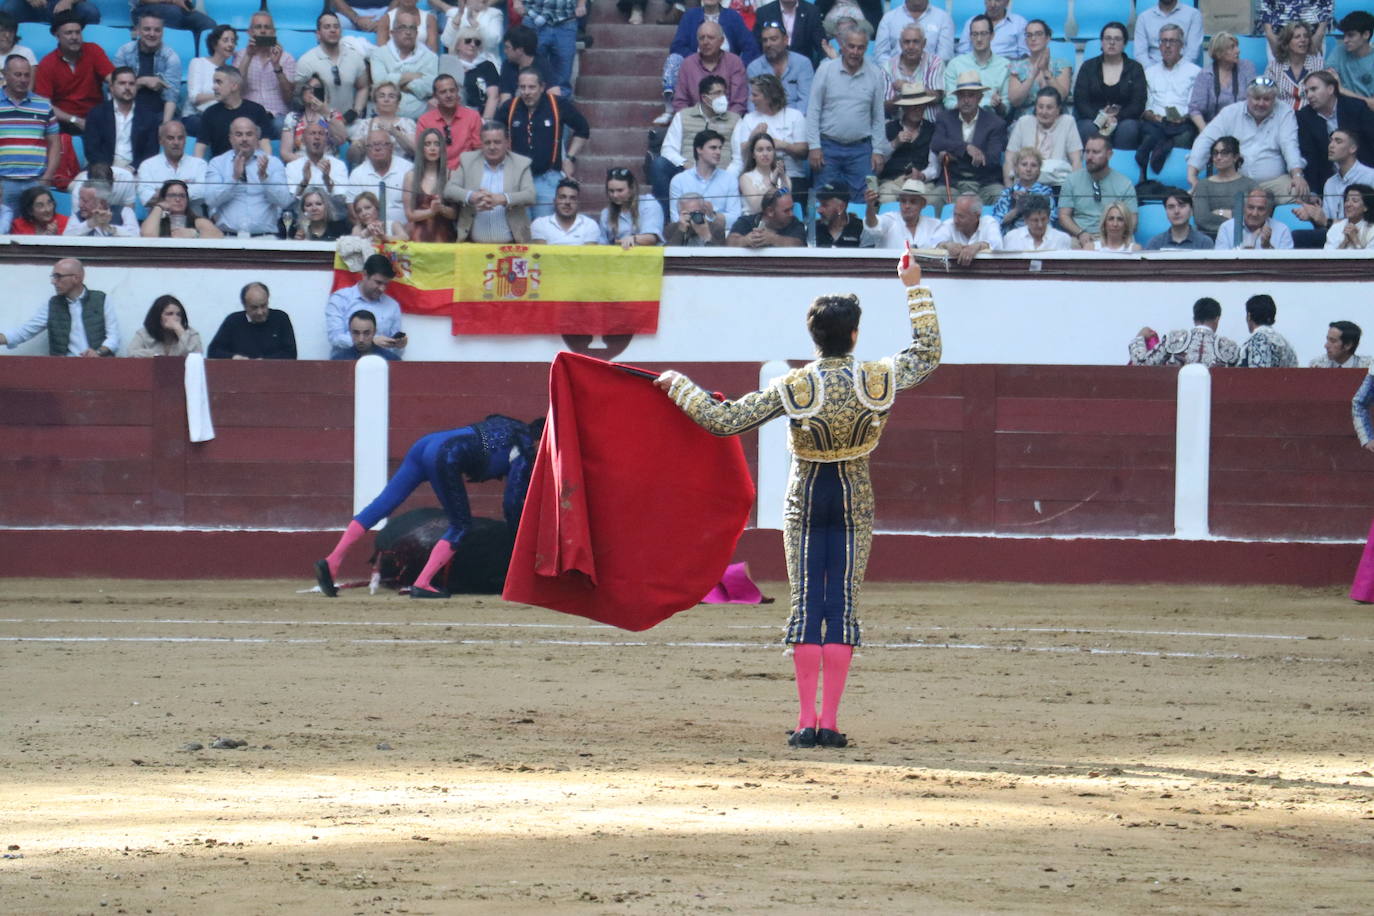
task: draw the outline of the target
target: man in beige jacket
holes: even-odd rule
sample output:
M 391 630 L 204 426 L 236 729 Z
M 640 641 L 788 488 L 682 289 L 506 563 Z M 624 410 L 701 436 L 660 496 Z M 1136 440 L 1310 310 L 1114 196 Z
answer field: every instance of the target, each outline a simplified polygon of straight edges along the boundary
M 458 166 L 444 189 L 444 199 L 461 207 L 457 222 L 457 240 L 482 243 L 529 242 L 531 237 L 528 209 L 536 200 L 530 159 L 510 151 L 508 129 L 499 122 L 485 121 L 481 133 L 481 148 L 463 153 Z

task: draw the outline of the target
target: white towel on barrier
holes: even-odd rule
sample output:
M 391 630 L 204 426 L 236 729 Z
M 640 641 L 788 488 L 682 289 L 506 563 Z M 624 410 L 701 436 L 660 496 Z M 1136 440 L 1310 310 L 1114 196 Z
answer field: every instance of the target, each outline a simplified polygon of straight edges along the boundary
M 190 442 L 202 442 L 214 439 L 215 435 L 211 415 L 205 369 L 205 357 L 197 352 L 186 355 L 185 363 L 184 382 L 189 438 Z

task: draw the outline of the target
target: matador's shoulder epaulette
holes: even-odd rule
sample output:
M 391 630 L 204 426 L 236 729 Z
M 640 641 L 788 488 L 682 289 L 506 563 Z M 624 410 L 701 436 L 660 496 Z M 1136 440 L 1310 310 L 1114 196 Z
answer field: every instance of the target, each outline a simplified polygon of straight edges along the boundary
M 824 385 L 820 374 L 813 365 L 807 365 L 790 371 L 773 382 L 781 397 L 783 406 L 788 415 L 794 417 L 806 417 L 815 415 L 822 407 L 824 400 Z

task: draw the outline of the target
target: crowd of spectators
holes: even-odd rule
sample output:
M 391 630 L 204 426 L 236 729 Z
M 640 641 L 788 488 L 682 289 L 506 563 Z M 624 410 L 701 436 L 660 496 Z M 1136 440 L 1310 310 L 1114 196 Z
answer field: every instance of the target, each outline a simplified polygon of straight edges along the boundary
M 46 21 L 57 46 L 37 61 L 17 43 L 12 3 L 0 15 L 4 89 L 0 102 L 0 230 L 21 234 L 333 240 L 350 235 L 377 240 L 703 246 L 943 247 L 961 263 L 986 250 L 1130 252 L 1138 249 L 1365 248 L 1374 240 L 1374 15 L 1354 11 L 1333 23 L 1330 0 L 1299 4 L 1264 0 L 1256 26 L 1269 43 L 1264 69 L 1241 56 L 1238 37 L 1222 32 L 1205 39 L 1200 12 L 1175 0 L 1138 3 L 1133 27 L 1110 21 L 1080 66 L 1044 19 L 1027 20 L 998 0 L 960 24 L 929 0 L 897 4 L 780 0 L 757 7 L 706 0 L 681 12 L 661 75 L 665 109 L 645 155 L 645 195 L 630 164 L 607 172 L 605 209 L 584 215 L 578 161 L 593 133 L 574 100 L 574 64 L 586 0 L 433 1 L 397 0 L 378 10 L 331 0 L 315 23 L 315 44 L 296 55 L 282 46 L 271 11 L 254 12 L 244 33 L 177 4 L 135 3 L 130 39 L 111 48 L 85 41 L 84 30 L 100 16 L 89 3 L 24 4 L 23 19 Z M 183 61 L 167 40 L 167 28 L 193 32 L 206 55 Z M 643 3 L 621 3 L 630 25 L 643 20 Z M 1150 207 L 1150 233 L 1140 231 L 1142 207 Z M 1327 55 L 1327 31 L 1341 36 Z

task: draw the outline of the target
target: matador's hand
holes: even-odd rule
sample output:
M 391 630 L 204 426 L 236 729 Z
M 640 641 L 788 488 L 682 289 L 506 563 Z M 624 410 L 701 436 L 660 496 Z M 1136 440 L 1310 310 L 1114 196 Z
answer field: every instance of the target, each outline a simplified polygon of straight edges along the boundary
M 898 268 L 897 267 L 899 277 L 906 286 L 911 287 L 919 285 L 921 280 L 921 268 L 912 253 L 908 242 L 903 253 L 899 259 Z
M 674 370 L 666 370 L 652 383 L 661 390 L 668 392 L 678 378 L 682 378 L 681 374 Z

